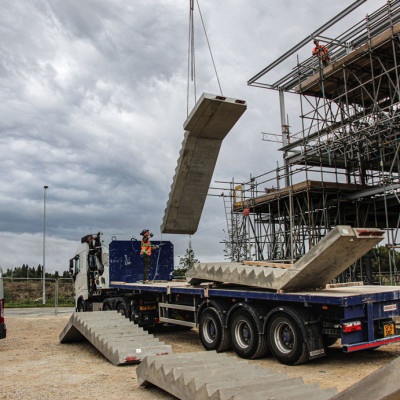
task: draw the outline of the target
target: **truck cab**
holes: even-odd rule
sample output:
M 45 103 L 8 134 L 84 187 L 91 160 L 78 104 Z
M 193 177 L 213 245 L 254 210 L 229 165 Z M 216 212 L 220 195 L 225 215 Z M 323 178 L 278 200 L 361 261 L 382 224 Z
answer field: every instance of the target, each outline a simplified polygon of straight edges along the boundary
M 3 284 L 2 271 L 0 267 L 0 339 L 2 339 L 6 337 L 6 326 L 4 316 L 4 295 Z
M 74 257 L 70 261 L 70 271 L 74 280 L 74 292 L 77 311 L 84 311 L 84 305 L 94 291 L 108 288 L 109 278 L 108 253 L 104 251 L 100 238 L 100 232 L 96 235 L 87 235 L 81 238 L 81 242 Z
M 140 255 L 141 247 L 141 241 L 135 240 L 112 240 L 108 248 L 101 243 L 101 233 L 87 235 L 81 238 L 81 242 L 76 254 L 70 261 L 70 272 L 74 280 L 74 292 L 76 311 L 92 311 L 117 309 L 118 305 L 123 308 L 126 316 L 131 315 L 132 291 L 126 292 L 113 288 L 113 284 L 140 282 L 143 278 L 143 263 Z M 149 274 L 151 281 L 167 281 L 172 279 L 174 266 L 173 245 L 168 241 L 164 242 L 152 241 L 153 245 L 160 249 L 153 250 Z

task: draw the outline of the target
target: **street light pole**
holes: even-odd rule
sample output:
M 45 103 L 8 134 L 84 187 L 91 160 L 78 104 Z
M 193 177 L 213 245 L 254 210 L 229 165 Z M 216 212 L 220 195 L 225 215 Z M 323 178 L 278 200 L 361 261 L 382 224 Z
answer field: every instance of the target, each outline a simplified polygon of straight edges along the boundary
M 46 190 L 48 187 L 46 184 L 44 187 L 44 214 L 43 233 L 43 262 L 42 269 L 43 279 L 42 277 L 43 283 L 43 305 L 45 305 L 45 242 L 46 222 Z

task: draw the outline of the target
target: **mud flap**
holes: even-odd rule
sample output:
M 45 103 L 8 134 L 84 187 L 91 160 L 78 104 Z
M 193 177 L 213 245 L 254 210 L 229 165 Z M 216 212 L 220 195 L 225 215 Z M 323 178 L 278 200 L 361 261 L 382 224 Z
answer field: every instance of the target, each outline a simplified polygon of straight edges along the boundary
M 316 321 L 304 321 L 304 327 L 307 334 L 305 340 L 308 352 L 309 360 L 326 356 L 326 352 L 325 347 L 323 342 L 323 338 L 319 331 Z

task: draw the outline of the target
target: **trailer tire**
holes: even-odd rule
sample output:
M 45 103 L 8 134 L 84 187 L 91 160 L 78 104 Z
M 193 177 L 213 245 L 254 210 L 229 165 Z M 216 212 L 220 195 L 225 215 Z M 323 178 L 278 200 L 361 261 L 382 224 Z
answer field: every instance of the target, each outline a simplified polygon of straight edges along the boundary
M 201 342 L 203 346 L 206 350 L 215 350 L 218 352 L 222 352 L 227 350 L 230 348 L 231 342 L 230 338 L 229 331 L 223 327 L 221 319 L 217 311 L 214 307 L 208 307 L 200 314 L 199 327 L 199 334 Z
M 267 330 L 268 334 L 268 346 L 274 356 L 282 363 L 288 365 L 295 365 L 307 361 L 307 346 L 303 339 L 303 335 L 297 323 L 287 313 L 277 313 L 271 317 Z
M 118 313 L 127 318 L 128 316 L 128 309 L 127 304 L 123 301 L 122 301 L 117 304 L 116 309 Z
M 248 359 L 259 357 L 266 353 L 267 349 L 266 343 L 264 335 L 260 335 L 257 326 L 250 313 L 245 310 L 238 310 L 233 314 L 230 326 L 230 330 L 232 341 L 232 345 L 238 356 Z
M 108 311 L 113 310 L 113 308 L 110 302 L 106 300 L 106 301 L 103 302 L 102 310 L 104 311 Z

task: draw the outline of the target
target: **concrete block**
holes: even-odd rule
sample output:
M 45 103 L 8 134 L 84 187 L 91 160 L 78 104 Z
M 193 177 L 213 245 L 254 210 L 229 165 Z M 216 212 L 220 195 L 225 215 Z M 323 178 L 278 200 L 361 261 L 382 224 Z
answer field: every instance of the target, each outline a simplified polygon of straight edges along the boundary
M 184 124 L 185 133 L 170 193 L 161 228 L 162 233 L 192 234 L 196 232 L 208 191 L 222 141 L 236 123 L 247 108 L 246 103 L 240 100 L 203 93 Z

